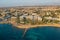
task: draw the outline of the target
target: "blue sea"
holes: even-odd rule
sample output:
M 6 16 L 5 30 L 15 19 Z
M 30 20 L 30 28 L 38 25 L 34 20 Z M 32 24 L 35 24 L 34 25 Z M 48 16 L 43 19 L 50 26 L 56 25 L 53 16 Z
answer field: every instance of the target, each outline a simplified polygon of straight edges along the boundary
M 22 37 L 24 33 L 25 29 L 22 29 L 14 27 L 12 24 L 0 24 L 0 40 L 60 40 L 60 28 L 50 26 L 46 26 L 34 28 L 29 28 L 26 32 L 24 36 L 25 37 Z

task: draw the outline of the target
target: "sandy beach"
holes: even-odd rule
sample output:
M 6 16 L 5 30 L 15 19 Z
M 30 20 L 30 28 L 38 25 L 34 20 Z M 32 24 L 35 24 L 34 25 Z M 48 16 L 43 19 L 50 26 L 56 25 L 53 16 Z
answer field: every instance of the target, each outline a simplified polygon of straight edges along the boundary
M 35 25 L 29 24 L 18 24 L 14 22 L 11 22 L 11 24 L 15 27 L 20 28 L 24 28 L 22 29 L 27 28 L 27 29 L 30 28 L 40 27 L 47 26 L 58 27 L 60 27 L 60 24 L 55 23 L 51 24 L 53 23 L 43 24 L 33 24 Z M 2 22 L 1 24 L 3 24 Z
M 54 24 L 56 23 L 52 24 L 48 23 L 50 24 L 41 24 L 37 25 L 36 23 L 36 25 L 26 24 L 24 25 L 20 24 L 15 27 L 19 28 L 32 28 L 37 27 L 48 26 L 56 27 L 60 27 L 60 24 Z M 15 25 L 14 23 L 13 25 Z

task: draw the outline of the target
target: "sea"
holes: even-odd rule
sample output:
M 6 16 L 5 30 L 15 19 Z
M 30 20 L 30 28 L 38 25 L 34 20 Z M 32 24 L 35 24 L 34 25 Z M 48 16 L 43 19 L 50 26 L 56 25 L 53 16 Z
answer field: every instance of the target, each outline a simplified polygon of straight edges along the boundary
M 32 28 L 29 28 L 26 32 L 25 31 L 25 29 L 18 28 L 14 26 L 11 24 L 0 24 L 0 40 L 60 40 L 60 28 L 51 26 L 45 26 Z M 23 37 L 24 31 L 25 33 L 25 34 Z

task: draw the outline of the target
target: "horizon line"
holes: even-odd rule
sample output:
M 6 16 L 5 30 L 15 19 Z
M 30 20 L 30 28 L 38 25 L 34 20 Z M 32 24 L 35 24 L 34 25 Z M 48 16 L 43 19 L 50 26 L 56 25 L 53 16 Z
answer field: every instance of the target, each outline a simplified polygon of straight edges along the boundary
M 49 6 L 54 7 L 55 6 L 59 6 L 60 8 L 60 5 L 32 5 L 26 6 L 28 5 L 24 6 L 8 6 L 0 7 L 1 8 L 5 8 L 16 7 L 41 7 L 41 6 L 43 7 L 46 6 L 44 7 Z

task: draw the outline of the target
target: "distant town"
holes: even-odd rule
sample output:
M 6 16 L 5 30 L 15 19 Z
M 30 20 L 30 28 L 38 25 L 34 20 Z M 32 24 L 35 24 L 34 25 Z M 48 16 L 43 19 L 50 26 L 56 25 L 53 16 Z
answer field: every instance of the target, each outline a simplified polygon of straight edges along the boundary
M 0 23 L 12 23 L 13 25 L 13 23 L 25 25 L 26 24 L 36 25 L 37 24 L 49 24 L 47 23 L 54 24 L 52 23 L 60 24 L 60 7 L 54 6 L 56 7 L 52 6 L 46 6 L 44 7 L 18 7 L 14 8 L 16 7 L 6 8 L 0 8 Z

